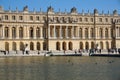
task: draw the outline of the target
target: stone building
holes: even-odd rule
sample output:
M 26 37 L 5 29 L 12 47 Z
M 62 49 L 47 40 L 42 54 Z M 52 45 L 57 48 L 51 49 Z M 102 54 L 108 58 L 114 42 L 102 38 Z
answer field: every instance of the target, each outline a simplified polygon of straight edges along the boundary
M 19 11 L 16 7 L 15 11 L 10 10 L 5 10 L 0 5 L 0 50 L 14 51 L 19 50 L 17 51 L 26 49 L 31 50 L 41 50 L 39 51 L 46 50 L 55 50 L 53 51 L 62 50 L 66 50 L 85 49 L 98 48 L 102 49 L 115 48 L 119 48 L 120 46 L 120 16 L 117 12 L 117 10 L 114 10 L 112 15 L 109 12 L 106 14 L 103 12 L 100 14 L 97 9 L 94 9 L 93 14 L 88 11 L 89 12 L 85 14 L 83 10 L 82 13 L 78 13 L 76 8 L 74 7 L 72 8 L 70 12 L 64 12 L 58 11 L 60 12 L 55 12 L 53 8 L 51 6 L 49 7 L 48 8 L 46 12 L 42 12 L 41 10 L 38 12 L 34 10 L 35 11 L 29 11 L 28 7 L 26 5 L 23 9 L 23 11 Z

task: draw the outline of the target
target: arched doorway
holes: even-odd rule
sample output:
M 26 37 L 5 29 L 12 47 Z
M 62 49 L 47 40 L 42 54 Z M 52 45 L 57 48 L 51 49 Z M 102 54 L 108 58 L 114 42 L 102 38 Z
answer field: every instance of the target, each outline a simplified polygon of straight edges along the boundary
M 92 43 L 91 41 L 91 49 L 94 49 L 94 45 L 95 46 L 93 41 Z
M 56 45 L 56 50 L 60 50 L 60 42 L 57 42 Z
M 41 43 L 37 42 L 37 50 L 40 50 L 40 44 Z
M 103 49 L 103 42 L 100 42 L 100 48 Z
M 83 49 L 83 44 L 84 43 L 80 42 L 80 49 Z
M 23 52 L 24 48 L 24 43 L 22 42 L 20 42 L 20 50 L 22 50 Z
M 89 43 L 87 41 L 85 44 L 85 49 L 87 49 L 88 51 L 89 47 Z
M 109 49 L 109 44 L 110 43 L 106 42 L 106 49 Z
M 70 43 L 68 44 L 69 50 L 72 50 L 73 49 L 73 45 L 72 42 L 68 42 Z
M 12 50 L 14 50 L 15 52 L 16 48 L 16 43 L 14 41 L 12 44 Z
M 5 50 L 8 51 L 9 51 L 9 43 L 7 42 L 5 42 Z
M 63 42 L 62 46 L 63 50 L 66 50 L 66 42 Z
M 34 43 L 32 42 L 30 42 L 30 50 L 34 50 Z

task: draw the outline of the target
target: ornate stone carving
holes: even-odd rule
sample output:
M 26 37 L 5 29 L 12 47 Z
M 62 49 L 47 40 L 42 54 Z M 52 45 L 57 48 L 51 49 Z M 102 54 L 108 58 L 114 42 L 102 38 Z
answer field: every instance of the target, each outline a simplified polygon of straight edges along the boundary
M 71 9 L 71 13 L 77 13 L 77 9 L 74 7 Z
M 23 11 L 28 11 L 28 6 L 25 6 L 23 9 Z

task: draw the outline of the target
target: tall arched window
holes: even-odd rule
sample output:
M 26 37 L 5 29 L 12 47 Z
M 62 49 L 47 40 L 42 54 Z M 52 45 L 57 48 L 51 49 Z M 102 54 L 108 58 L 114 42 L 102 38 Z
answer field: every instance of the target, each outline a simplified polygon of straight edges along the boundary
M 47 46 L 46 42 L 43 42 L 43 50 L 46 50 Z
M 34 43 L 32 42 L 30 42 L 30 50 L 34 50 Z
M 91 42 L 91 47 L 93 50 L 95 45 L 94 42 Z
M 23 52 L 24 48 L 24 43 L 22 42 L 20 42 L 20 50 L 22 50 Z
M 89 43 L 87 41 L 85 44 L 85 49 L 87 49 L 88 51 L 89 47 Z
M 79 37 L 82 38 L 82 28 L 80 28 L 79 31 Z
M 60 42 L 57 42 L 56 45 L 56 50 L 60 50 Z
M 103 29 L 101 27 L 99 31 L 100 38 L 103 38 Z
M 77 31 L 77 27 L 75 25 L 74 30 L 74 37 L 78 36 L 77 35 L 76 33 Z
M 73 46 L 72 42 L 69 42 L 68 44 L 69 50 L 73 50 Z
M 110 43 L 106 42 L 106 49 L 109 49 L 109 44 Z
M 8 38 L 9 36 L 9 28 L 7 27 L 5 27 L 5 38 Z
M 62 29 L 62 37 L 65 38 L 66 36 L 65 37 L 66 33 L 65 28 L 64 26 Z
M 37 27 L 36 32 L 36 37 L 39 38 L 40 38 L 40 29 L 41 28 Z
M 40 44 L 41 43 L 37 42 L 37 50 L 40 50 Z
M 83 49 L 84 46 L 82 42 L 80 42 L 80 49 Z
M 21 26 L 19 29 L 19 38 L 23 38 L 23 28 Z
M 60 32 L 58 27 L 56 27 L 56 37 L 59 38 L 60 36 Z
M 69 26 L 68 31 L 68 37 L 71 38 L 72 37 L 71 34 L 71 28 Z
M 12 50 L 14 50 L 15 52 L 16 48 L 16 43 L 14 41 L 12 44 Z
M 85 28 L 85 37 L 87 40 L 88 36 L 88 30 L 89 29 Z
M 12 38 L 16 38 L 16 28 L 14 26 L 12 29 Z
M 66 50 L 66 42 L 62 42 L 64 43 L 62 44 L 63 50 Z
M 33 38 L 34 34 L 33 31 L 34 31 L 32 27 L 30 27 L 29 34 L 30 38 Z
M 103 42 L 100 42 L 100 48 L 103 49 Z
M 92 27 L 90 33 L 91 31 L 91 38 L 94 38 L 94 29 Z
M 108 38 L 108 29 L 106 27 L 105 32 L 105 38 Z
M 9 43 L 7 42 L 5 42 L 5 50 L 8 51 L 9 51 Z

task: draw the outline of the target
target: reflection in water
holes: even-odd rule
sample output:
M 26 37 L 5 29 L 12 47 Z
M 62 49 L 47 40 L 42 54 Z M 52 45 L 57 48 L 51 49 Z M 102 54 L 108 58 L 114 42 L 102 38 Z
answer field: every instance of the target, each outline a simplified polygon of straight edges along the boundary
M 120 69 L 119 71 L 120 65 L 120 60 L 119 58 L 105 57 L 1 57 L 0 60 L 0 80 L 120 80 L 119 73 L 120 75 Z

